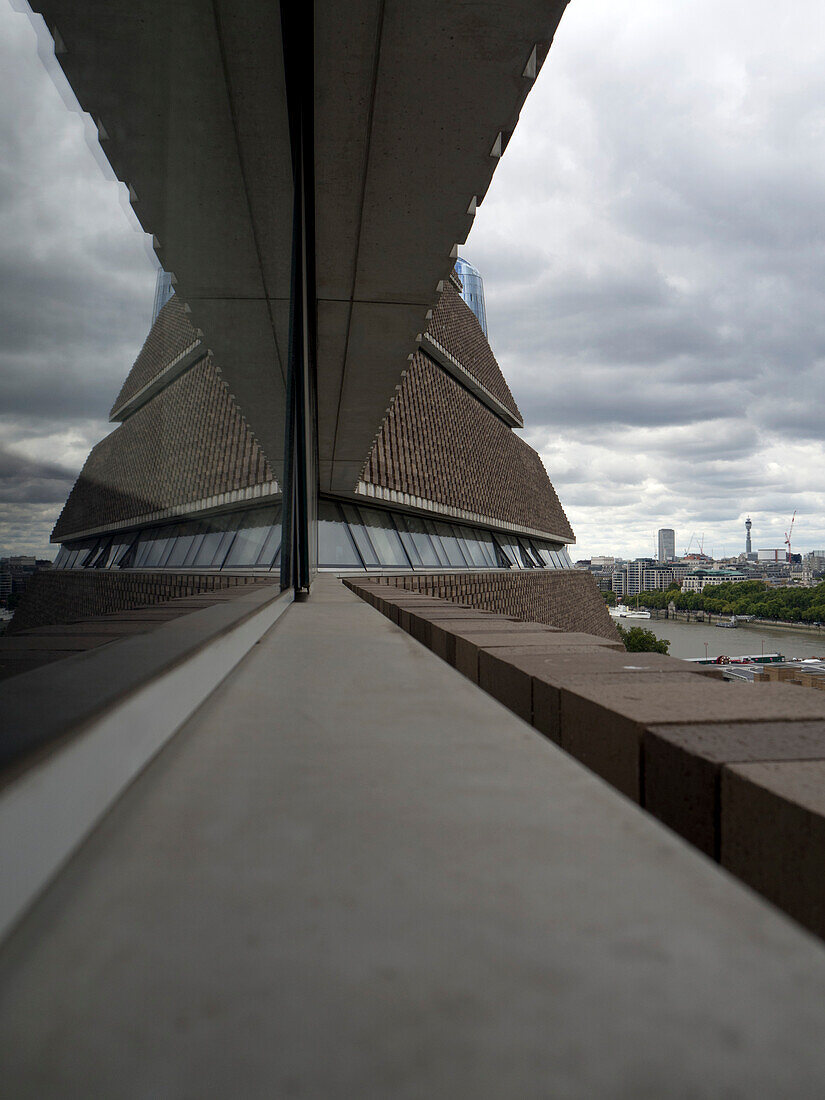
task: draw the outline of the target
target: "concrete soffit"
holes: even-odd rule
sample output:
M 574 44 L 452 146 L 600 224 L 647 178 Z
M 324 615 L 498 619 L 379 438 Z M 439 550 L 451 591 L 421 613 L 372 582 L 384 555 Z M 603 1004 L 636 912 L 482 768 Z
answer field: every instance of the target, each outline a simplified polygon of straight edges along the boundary
M 514 0 L 506 5 L 446 4 L 438 0 L 355 0 L 347 5 L 315 0 L 315 106 L 318 434 L 321 491 L 352 491 L 426 317 L 451 271 L 457 243 L 464 242 L 566 5 L 565 0 Z M 37 5 L 57 43 L 56 56 L 83 108 L 93 114 L 103 151 L 117 177 L 127 184 L 134 211 L 176 284 L 251 429 L 268 455 L 282 455 L 289 295 L 292 186 L 279 8 L 267 1 L 157 4 L 150 0 L 113 0 L 105 5 L 80 5 L 71 0 L 45 0 Z

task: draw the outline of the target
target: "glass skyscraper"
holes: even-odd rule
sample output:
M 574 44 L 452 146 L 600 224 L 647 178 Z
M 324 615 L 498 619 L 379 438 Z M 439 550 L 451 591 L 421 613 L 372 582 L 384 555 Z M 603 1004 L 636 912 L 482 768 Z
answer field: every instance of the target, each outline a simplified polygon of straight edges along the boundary
M 483 280 L 477 269 L 464 258 L 458 257 L 455 263 L 455 269 L 460 278 L 462 285 L 462 297 L 473 312 L 478 320 L 485 335 L 488 336 Z
M 175 293 L 171 274 L 166 272 L 162 268 L 158 270 L 156 284 L 152 316 L 152 323 L 153 325 L 163 307 Z

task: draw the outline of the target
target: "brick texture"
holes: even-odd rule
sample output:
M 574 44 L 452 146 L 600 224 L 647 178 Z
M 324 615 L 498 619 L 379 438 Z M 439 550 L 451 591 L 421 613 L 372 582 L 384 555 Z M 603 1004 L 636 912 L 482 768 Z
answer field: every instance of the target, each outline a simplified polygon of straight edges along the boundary
M 380 581 L 408 591 L 420 593 L 476 609 L 512 616 L 520 620 L 553 626 L 561 630 L 580 632 L 608 639 L 613 642 L 619 641 L 618 633 L 593 578 L 585 571 L 513 571 L 505 572 L 439 573 L 430 574 L 420 573 L 380 577 Z
M 278 577 L 246 574 L 216 573 L 156 572 L 93 570 L 40 571 L 33 576 L 7 631 L 10 635 L 38 627 L 53 625 L 147 606 L 182 597 L 229 588 L 238 585 L 275 583 Z
M 163 306 L 112 408 L 111 415 L 148 384 L 170 363 L 198 338 L 195 330 L 189 321 L 182 302 L 176 294 Z
M 478 320 L 452 283 L 448 282 L 439 300 L 427 329 L 428 334 L 438 343 L 509 410 L 521 420 L 521 415 Z
M 532 528 L 573 541 L 574 534 L 538 454 L 455 380 L 419 350 L 383 423 L 365 468 L 364 481 L 518 526 Z
M 54 529 L 53 538 L 57 541 L 75 534 L 272 480 L 273 474 L 268 461 L 208 356 L 193 366 L 134 413 L 91 451 Z

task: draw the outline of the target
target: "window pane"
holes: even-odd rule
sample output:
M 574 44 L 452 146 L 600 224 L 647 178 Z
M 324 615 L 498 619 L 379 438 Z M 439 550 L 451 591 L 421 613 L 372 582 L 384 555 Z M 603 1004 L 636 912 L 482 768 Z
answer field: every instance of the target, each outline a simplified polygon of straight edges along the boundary
M 114 536 L 109 548 L 105 564 L 105 568 L 112 568 L 117 566 L 134 540 L 134 534 Z
M 443 545 L 442 541 L 436 530 L 435 526 L 430 520 L 424 520 L 425 527 L 430 536 L 432 544 L 438 557 L 439 567 L 448 567 L 450 564 L 449 557 L 446 549 Z
M 466 528 L 456 527 L 455 529 L 459 537 L 459 542 L 465 557 L 472 565 L 479 567 L 484 567 L 489 564 L 485 556 L 480 542 L 478 537 L 479 532 Z
M 182 567 L 185 568 L 192 566 L 203 544 L 206 532 L 203 524 L 197 524 L 192 537 L 189 541 L 185 556 L 182 563 Z
M 470 564 L 461 549 L 456 533 L 451 525 L 443 522 L 435 522 L 434 526 L 441 540 L 442 545 L 447 555 L 450 566 L 458 568 L 465 568 Z
M 525 568 L 532 568 L 539 567 L 541 563 L 540 559 L 534 555 L 528 539 L 518 539 L 518 546 L 520 551 L 522 563 Z
M 516 543 L 511 539 L 502 535 L 497 535 L 496 540 L 505 557 L 507 566 L 521 566 L 521 557 Z
M 499 567 L 499 562 L 494 543 L 493 538 L 490 532 L 477 529 L 474 529 L 473 534 L 477 543 L 480 548 L 485 560 L 485 565 L 492 568 Z
M 534 547 L 534 552 L 538 554 L 540 560 L 545 568 L 555 568 L 555 563 L 551 556 L 551 552 L 548 545 L 534 541 L 530 544 Z
M 362 560 L 367 568 L 377 566 L 381 564 L 377 553 L 367 534 L 366 527 L 358 511 L 354 506 L 343 504 L 341 509 L 348 525 L 349 532 L 355 543 Z
M 94 550 L 98 543 L 98 539 L 94 539 L 82 545 L 78 549 L 77 555 L 73 563 L 73 568 L 78 568 L 85 567 L 93 550 Z
M 407 515 L 398 515 L 401 541 L 415 567 L 438 568 L 441 563 L 428 533 L 423 519 Z
M 280 504 L 276 508 L 275 520 L 260 552 L 256 564 L 257 566 L 270 568 L 273 565 L 276 555 L 280 551 L 282 531 L 281 522 L 281 514 L 282 510 Z
M 355 533 L 344 521 L 337 505 L 328 501 L 320 501 L 318 507 L 318 563 L 320 567 L 333 568 L 364 568 L 353 540 Z
M 57 569 L 64 568 L 66 560 L 68 559 L 69 553 L 65 545 L 61 545 L 54 560 L 52 568 Z
M 250 567 L 255 565 L 263 548 L 275 525 L 276 513 L 273 507 L 243 513 L 240 527 L 223 564 L 223 568 Z
M 160 567 L 168 555 L 173 545 L 175 536 L 166 528 L 164 534 L 155 530 L 147 540 L 146 547 L 146 552 L 141 563 L 142 568 L 156 568 Z
M 107 552 L 110 544 L 108 539 L 102 539 L 93 546 L 84 564 L 84 568 L 96 568 L 101 567 L 105 564 Z
M 198 545 L 193 543 L 193 552 L 187 565 L 196 568 L 220 568 L 231 544 L 235 537 L 236 529 L 241 517 L 236 512 L 212 517 L 202 522 L 203 536 Z
M 399 536 L 388 513 L 383 512 L 369 508 L 360 507 L 358 510 L 365 524 L 371 542 L 378 556 L 379 562 L 383 566 L 410 568 L 410 563 L 405 553 Z
M 199 525 L 194 523 L 181 525 L 174 545 L 164 565 L 169 568 L 179 568 L 183 566 L 191 551 L 194 540 L 199 536 Z

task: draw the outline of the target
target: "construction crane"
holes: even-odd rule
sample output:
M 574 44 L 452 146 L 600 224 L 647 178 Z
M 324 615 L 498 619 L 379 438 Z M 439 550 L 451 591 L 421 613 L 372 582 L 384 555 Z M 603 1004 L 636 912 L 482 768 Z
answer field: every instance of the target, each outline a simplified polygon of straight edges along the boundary
M 795 510 L 792 517 L 788 531 L 785 534 L 785 543 L 787 547 L 787 560 L 790 565 L 792 559 L 791 554 L 791 538 L 796 514 L 796 510 Z

